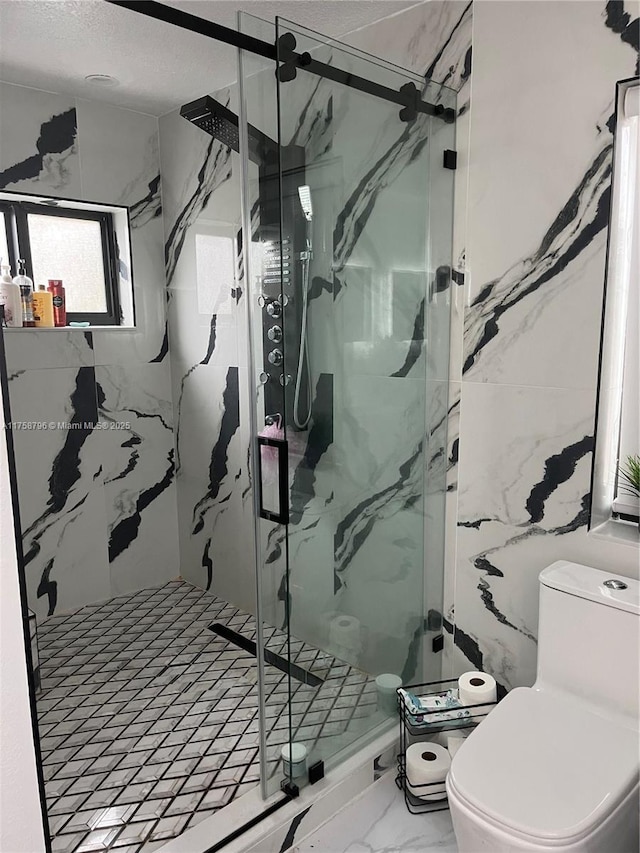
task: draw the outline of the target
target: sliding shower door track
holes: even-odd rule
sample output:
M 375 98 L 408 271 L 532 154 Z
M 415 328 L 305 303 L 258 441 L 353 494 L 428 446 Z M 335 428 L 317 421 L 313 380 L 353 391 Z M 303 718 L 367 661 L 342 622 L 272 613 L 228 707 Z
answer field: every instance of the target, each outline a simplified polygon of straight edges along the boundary
M 412 121 L 420 113 L 439 118 L 448 123 L 455 121 L 455 111 L 442 105 L 431 104 L 420 99 L 418 90 L 413 83 L 406 84 L 398 91 L 312 58 L 308 52 L 296 53 L 289 45 L 295 46 L 295 38 L 289 32 L 283 35 L 278 46 L 247 35 L 228 27 L 152 0 L 103 0 L 109 3 L 199 34 L 269 59 L 275 62 L 284 59 L 285 63 L 280 65 L 278 72 L 291 67 L 291 77 L 280 77 L 282 83 L 295 76 L 295 69 L 300 68 L 315 75 L 397 104 L 402 107 L 401 121 Z

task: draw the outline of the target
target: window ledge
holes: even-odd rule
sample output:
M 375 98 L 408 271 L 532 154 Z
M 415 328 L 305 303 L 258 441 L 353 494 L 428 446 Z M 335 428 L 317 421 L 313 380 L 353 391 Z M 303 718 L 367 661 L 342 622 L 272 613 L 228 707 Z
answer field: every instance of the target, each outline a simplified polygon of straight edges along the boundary
M 637 525 L 627 522 L 620 521 L 612 518 L 589 530 L 589 534 L 605 540 L 619 542 L 620 544 L 638 547 L 640 544 L 640 531 Z
M 137 327 L 133 326 L 117 325 L 90 325 L 86 326 L 43 327 L 21 327 L 23 328 L 7 327 L 3 328 L 3 333 L 28 333 L 35 332 L 58 333 L 62 332 L 113 331 L 136 331 Z

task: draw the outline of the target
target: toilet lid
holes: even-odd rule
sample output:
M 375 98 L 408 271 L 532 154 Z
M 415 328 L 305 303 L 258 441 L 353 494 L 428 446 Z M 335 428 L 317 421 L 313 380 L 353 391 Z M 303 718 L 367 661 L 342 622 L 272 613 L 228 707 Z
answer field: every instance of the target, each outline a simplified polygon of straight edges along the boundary
M 531 837 L 561 841 L 582 836 L 614 809 L 638 782 L 638 732 L 620 726 L 588 711 L 574 698 L 528 688 L 516 688 L 504 698 L 462 745 L 451 764 L 450 780 L 456 791 L 475 809 L 498 823 Z M 612 702 L 615 702 L 615 687 L 612 681 Z

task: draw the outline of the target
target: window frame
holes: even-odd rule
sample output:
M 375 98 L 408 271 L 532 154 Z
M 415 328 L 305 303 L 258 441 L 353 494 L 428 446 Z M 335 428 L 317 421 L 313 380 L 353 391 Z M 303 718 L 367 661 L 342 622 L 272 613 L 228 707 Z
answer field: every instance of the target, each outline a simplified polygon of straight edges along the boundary
M 64 206 L 64 200 L 51 199 L 55 204 L 20 199 L 12 200 L 2 199 L 0 203 L 0 213 L 4 214 L 7 233 L 10 261 L 15 271 L 18 257 L 24 259 L 28 276 L 34 279 L 28 219 L 28 214 L 58 216 L 70 219 L 77 219 L 95 221 L 100 225 L 101 243 L 105 281 L 106 312 L 67 312 L 67 325 L 71 322 L 89 322 L 91 326 L 120 326 L 122 322 L 118 261 L 119 255 L 112 211 L 71 207 Z
M 5 230 L 8 252 L 9 256 L 7 260 L 11 267 L 14 272 L 17 268 L 16 243 L 17 243 L 13 221 L 12 213 L 10 208 L 9 203 L 0 200 L 0 215 L 3 220 L 3 226 Z
M 640 499 L 624 498 L 619 489 L 619 472 L 623 418 L 623 395 L 630 382 L 625 374 L 626 342 L 630 327 L 629 318 L 630 288 L 638 283 L 633 267 L 633 236 L 638 237 L 629 226 L 629 217 L 620 188 L 625 186 L 626 170 L 635 168 L 635 192 L 640 193 L 640 166 L 636 161 L 640 146 L 636 136 L 635 147 L 627 141 L 631 133 L 624 107 L 627 92 L 640 85 L 640 76 L 620 80 L 616 85 L 615 114 L 610 211 L 608 229 L 596 407 L 595 449 L 592 464 L 590 531 L 635 543 L 640 535 Z M 627 231 L 633 235 L 629 243 L 622 242 Z M 621 262 L 627 252 L 628 263 Z M 640 127 L 640 117 L 635 121 Z

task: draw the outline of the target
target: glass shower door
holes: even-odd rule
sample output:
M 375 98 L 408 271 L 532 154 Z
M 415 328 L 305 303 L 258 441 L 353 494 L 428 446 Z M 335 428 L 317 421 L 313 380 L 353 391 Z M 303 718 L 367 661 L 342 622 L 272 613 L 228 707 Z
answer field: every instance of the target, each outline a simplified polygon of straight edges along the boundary
M 278 399 L 278 435 L 286 438 L 286 467 L 278 467 L 278 501 L 287 508 L 286 519 L 269 520 L 258 506 L 260 609 L 265 650 L 286 635 L 281 654 L 287 657 L 289 739 L 315 773 L 326 769 L 395 722 L 393 685 L 439 678 L 443 598 L 445 473 L 453 214 L 453 171 L 445 166 L 445 151 L 455 149 L 455 92 L 277 18 L 276 27 L 243 17 L 243 31 L 277 44 L 278 74 L 269 63 L 243 56 L 244 115 L 248 140 L 256 127 L 278 142 L 277 200 L 266 176 L 247 160 L 246 217 L 252 209 L 252 245 L 249 280 L 256 438 L 262 454 L 264 434 L 274 434 L 272 399 Z M 264 739 L 272 778 L 281 778 L 283 766 L 277 763 L 281 738 L 269 721 L 279 712 L 271 703 L 267 678 Z M 274 298 L 279 303 L 277 323 L 283 337 L 274 343 L 268 304 Z M 275 246 L 263 226 L 270 213 L 280 218 Z M 277 377 L 269 367 L 275 344 L 279 352 Z M 307 780 L 301 764 L 295 783 Z
M 289 626 L 293 642 L 318 651 L 320 683 L 310 698 L 303 688 L 293 698 L 292 737 L 307 747 L 309 761 L 331 762 L 392 722 L 396 696 L 384 693 L 394 683 L 439 679 L 444 549 L 445 459 L 453 216 L 453 171 L 445 166 L 445 151 L 455 149 L 455 93 L 279 18 L 277 22 L 279 130 L 284 231 L 300 230 L 299 273 L 292 296 L 300 308 L 289 315 L 300 332 L 285 350 L 286 372 L 296 378 L 301 368 L 309 388 L 310 418 L 307 428 L 288 422 L 290 502 L 288 545 Z M 434 105 L 433 115 L 421 110 L 424 103 Z M 297 186 L 300 198 L 287 205 Z

